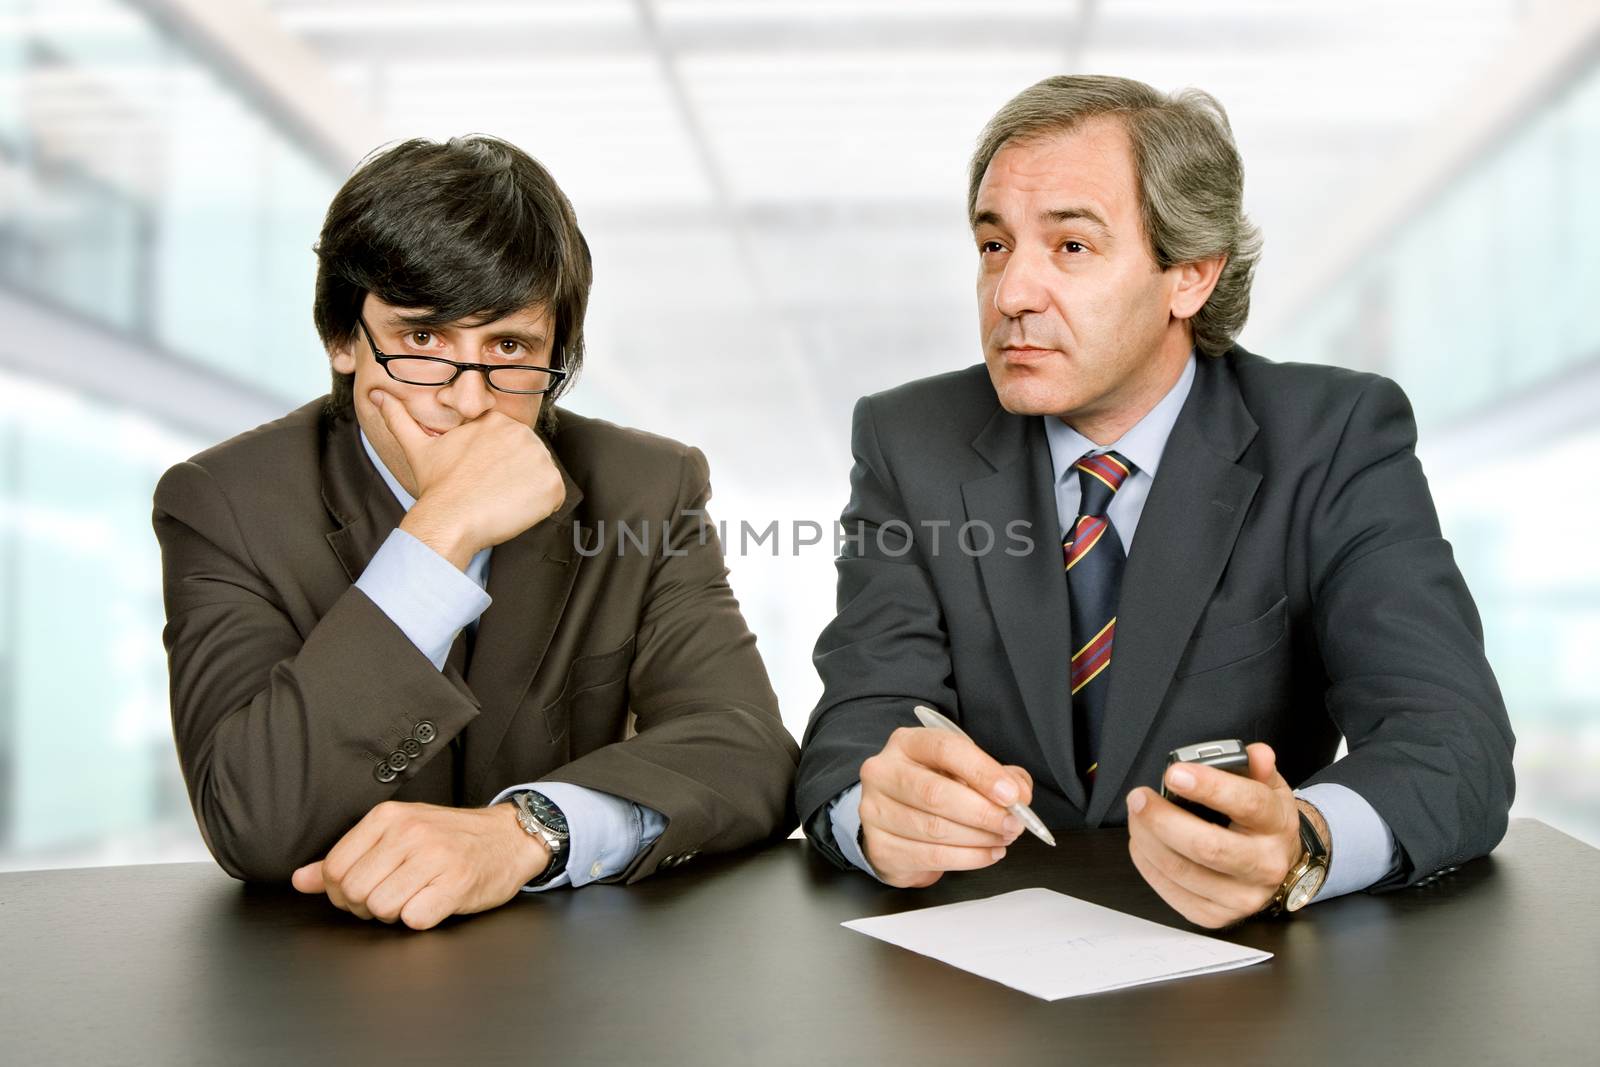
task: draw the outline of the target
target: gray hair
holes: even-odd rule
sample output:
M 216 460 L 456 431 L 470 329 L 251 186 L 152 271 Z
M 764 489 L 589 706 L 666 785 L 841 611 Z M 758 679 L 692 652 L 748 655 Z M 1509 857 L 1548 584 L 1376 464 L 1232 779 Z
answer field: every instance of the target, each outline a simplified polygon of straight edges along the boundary
M 1210 94 L 1191 88 L 1168 96 L 1141 82 L 1118 77 L 1073 75 L 1047 78 L 1024 90 L 1001 108 L 983 130 L 971 162 L 968 202 L 969 221 L 974 217 L 979 186 L 994 155 L 1006 144 L 1070 131 L 1089 119 L 1105 115 L 1121 122 L 1129 135 L 1138 179 L 1142 220 L 1153 257 L 1160 270 L 1225 254 L 1226 261 L 1211 296 L 1190 321 L 1198 352 L 1216 357 L 1230 348 L 1247 319 L 1252 278 L 1261 250 L 1261 234 L 1242 211 L 1243 168 L 1224 108 Z

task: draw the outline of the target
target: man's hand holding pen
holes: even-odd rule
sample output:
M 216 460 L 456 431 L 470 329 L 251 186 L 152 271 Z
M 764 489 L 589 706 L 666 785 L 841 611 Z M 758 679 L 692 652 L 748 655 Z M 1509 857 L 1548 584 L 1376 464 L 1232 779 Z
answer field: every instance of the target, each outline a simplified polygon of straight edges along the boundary
M 966 737 L 929 728 L 896 729 L 881 752 L 862 763 L 860 812 L 862 849 L 881 880 L 896 887 L 925 887 L 938 881 L 946 871 L 979 869 L 997 862 L 1024 828 L 1022 821 L 1007 808 L 1032 801 L 1033 778 L 1021 766 L 1002 766 Z

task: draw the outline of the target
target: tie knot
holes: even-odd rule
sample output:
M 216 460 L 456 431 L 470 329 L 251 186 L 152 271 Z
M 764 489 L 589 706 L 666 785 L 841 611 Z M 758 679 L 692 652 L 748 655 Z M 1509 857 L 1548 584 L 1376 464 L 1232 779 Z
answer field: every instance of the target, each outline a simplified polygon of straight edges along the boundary
M 1112 497 L 1136 468 L 1133 464 L 1114 451 L 1097 454 L 1087 454 L 1074 463 L 1074 470 L 1078 471 L 1081 492 L 1080 515 L 1105 516 Z

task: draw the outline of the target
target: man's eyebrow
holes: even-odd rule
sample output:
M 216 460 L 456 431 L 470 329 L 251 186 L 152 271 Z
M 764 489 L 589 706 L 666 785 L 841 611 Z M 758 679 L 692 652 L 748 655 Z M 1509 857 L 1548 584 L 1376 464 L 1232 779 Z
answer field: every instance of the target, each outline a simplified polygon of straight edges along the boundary
M 1111 228 L 1098 213 L 1086 206 L 1070 206 L 1041 212 L 1041 217 L 1045 222 L 1063 223 L 1076 221 L 1089 223 L 1108 233 Z M 1001 229 L 1005 228 L 1005 222 L 998 213 L 992 210 L 985 210 L 974 214 L 971 227 L 992 226 Z
M 1109 233 L 1110 228 L 1100 215 L 1088 207 L 1080 206 L 1072 206 L 1043 212 L 1042 216 L 1045 220 L 1060 223 L 1079 221 L 1086 222 L 1096 226 L 1101 230 Z
M 416 327 L 435 329 L 450 325 L 450 320 L 443 319 L 427 312 L 419 312 L 411 314 L 405 314 L 398 312 L 392 312 L 383 320 L 383 324 L 389 328 Z

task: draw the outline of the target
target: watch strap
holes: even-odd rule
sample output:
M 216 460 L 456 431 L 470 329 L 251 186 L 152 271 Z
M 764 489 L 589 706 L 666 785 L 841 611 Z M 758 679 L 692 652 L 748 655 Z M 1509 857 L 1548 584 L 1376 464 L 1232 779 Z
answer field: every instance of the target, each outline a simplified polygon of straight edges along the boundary
M 1292 913 L 1286 909 L 1286 903 L 1294 887 L 1310 867 L 1321 866 L 1325 880 L 1331 857 L 1330 850 L 1322 841 L 1311 819 L 1297 802 L 1299 833 L 1302 849 L 1301 854 L 1290 868 L 1278 889 L 1263 909 L 1264 914 L 1275 916 Z

